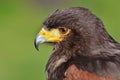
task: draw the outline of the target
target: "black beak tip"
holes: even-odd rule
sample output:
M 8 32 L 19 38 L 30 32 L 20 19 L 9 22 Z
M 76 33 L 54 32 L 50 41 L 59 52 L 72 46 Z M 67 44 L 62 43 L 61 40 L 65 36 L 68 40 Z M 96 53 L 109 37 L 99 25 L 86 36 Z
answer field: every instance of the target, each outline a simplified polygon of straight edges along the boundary
M 36 38 L 34 41 L 34 45 L 37 51 L 39 51 L 39 45 L 40 44 L 36 43 Z

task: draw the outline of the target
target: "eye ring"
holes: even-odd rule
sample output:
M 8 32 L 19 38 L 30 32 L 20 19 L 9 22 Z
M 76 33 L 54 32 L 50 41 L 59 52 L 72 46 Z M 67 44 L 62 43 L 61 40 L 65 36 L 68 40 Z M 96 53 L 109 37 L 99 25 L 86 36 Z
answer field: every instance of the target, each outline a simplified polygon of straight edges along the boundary
M 69 33 L 70 29 L 62 27 L 58 28 L 58 29 L 60 33 L 60 34 L 67 35 Z

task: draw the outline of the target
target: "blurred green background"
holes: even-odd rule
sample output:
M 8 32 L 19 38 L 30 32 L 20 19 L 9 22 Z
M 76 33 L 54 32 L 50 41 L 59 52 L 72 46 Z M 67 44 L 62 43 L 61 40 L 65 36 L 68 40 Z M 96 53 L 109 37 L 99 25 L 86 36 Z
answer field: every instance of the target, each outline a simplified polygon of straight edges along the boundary
M 0 0 L 0 80 L 45 80 L 45 75 L 44 68 L 45 70 L 45 65 L 52 50 L 52 46 L 44 44 L 39 47 L 40 51 L 39 52 L 34 48 L 34 44 L 33 44 L 35 36 L 39 31 L 42 26 L 42 23 L 46 17 L 57 9 L 61 9 L 71 7 L 78 6 L 82 6 L 88 8 L 101 19 L 104 23 L 105 27 L 112 37 L 120 43 L 120 0 L 72 0 L 23 0 L 19 1 L 11 0 Z

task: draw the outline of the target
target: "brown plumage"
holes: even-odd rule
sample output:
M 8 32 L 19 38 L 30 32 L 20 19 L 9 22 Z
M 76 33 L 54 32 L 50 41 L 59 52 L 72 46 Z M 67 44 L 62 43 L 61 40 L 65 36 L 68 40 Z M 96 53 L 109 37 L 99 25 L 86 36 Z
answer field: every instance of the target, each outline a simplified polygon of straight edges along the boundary
M 53 51 L 48 61 L 46 68 L 46 72 L 47 80 L 120 80 L 120 44 L 115 41 L 106 31 L 104 28 L 104 26 L 100 19 L 90 12 L 88 9 L 80 7 L 73 7 L 75 8 L 71 8 L 60 10 L 56 10 L 54 13 L 47 17 L 43 24 L 44 28 L 48 31 L 50 31 L 53 29 L 57 29 L 63 27 L 61 28 L 66 28 L 70 29 L 70 30 L 69 34 L 68 34 L 63 37 L 64 39 L 60 41 L 47 41 L 53 43 L 54 47 Z M 38 45 L 35 39 L 35 45 L 37 49 Z M 65 32 L 65 30 L 62 31 Z

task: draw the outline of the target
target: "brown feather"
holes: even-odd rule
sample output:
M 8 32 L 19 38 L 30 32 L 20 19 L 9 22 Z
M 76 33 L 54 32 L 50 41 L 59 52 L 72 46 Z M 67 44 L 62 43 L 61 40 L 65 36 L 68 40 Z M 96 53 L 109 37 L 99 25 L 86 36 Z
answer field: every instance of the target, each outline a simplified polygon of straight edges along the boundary
M 98 76 L 97 74 L 93 73 L 80 69 L 79 69 L 74 65 L 73 65 L 69 66 L 70 67 L 66 70 L 65 74 L 65 76 L 64 80 L 114 80 L 111 76 L 106 74 L 105 76 Z

